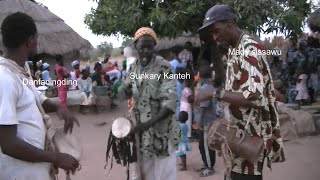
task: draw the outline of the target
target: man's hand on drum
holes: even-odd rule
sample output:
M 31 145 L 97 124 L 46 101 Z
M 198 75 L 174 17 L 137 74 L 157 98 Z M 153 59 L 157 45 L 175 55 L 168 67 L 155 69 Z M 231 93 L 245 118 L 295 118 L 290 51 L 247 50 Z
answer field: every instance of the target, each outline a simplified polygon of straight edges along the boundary
M 150 126 L 146 123 L 141 123 L 139 124 L 138 124 L 133 128 L 132 133 L 140 133 L 145 131 L 149 129 Z
M 120 102 L 122 102 L 128 99 L 129 99 L 129 98 L 132 94 L 131 87 L 132 89 L 132 85 L 126 86 L 124 84 L 123 88 L 122 86 L 118 94 L 118 98 Z

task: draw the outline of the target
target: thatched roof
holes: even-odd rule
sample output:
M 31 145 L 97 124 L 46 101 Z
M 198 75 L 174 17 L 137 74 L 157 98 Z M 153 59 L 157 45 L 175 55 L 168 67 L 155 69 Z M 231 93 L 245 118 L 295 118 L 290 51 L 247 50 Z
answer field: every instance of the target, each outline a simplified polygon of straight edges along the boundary
M 51 12 L 46 8 L 42 6 L 32 2 L 28 0 L 0 0 L 0 24 L 2 24 L 4 18 L 10 14 L 17 12 L 22 12 L 27 14 L 31 16 L 35 21 L 38 31 L 38 54 L 43 54 L 41 53 L 53 55 L 56 54 L 67 54 L 74 53 L 76 50 L 80 56 L 87 56 L 92 46 L 88 40 L 84 39 L 70 27 L 60 18 Z M 0 34 L 0 49 L 3 49 L 2 38 Z
M 201 45 L 199 37 L 195 36 L 180 36 L 180 37 L 173 39 L 175 38 L 169 39 L 171 38 L 163 38 L 158 40 L 155 49 L 157 51 L 166 50 L 176 46 L 183 47 L 186 42 L 189 41 L 193 44 L 193 47 L 200 47 Z
M 307 20 L 308 25 L 311 31 L 316 32 L 320 32 L 320 9 L 318 9 L 312 13 L 311 14 Z

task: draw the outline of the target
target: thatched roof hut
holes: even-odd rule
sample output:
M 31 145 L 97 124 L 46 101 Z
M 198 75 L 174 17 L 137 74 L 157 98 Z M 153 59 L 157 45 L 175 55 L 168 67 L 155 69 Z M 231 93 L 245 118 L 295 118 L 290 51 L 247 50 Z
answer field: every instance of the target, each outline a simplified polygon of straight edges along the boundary
M 38 31 L 38 53 L 41 54 L 53 55 L 57 54 L 68 55 L 82 57 L 87 57 L 89 54 L 89 50 L 93 48 L 89 41 L 83 38 L 70 27 L 60 18 L 51 12 L 45 7 L 27 0 L 0 0 L 0 25 L 6 16 L 13 13 L 18 12 L 22 12 L 27 14 L 31 16 L 35 21 Z M 0 49 L 3 49 L 2 38 L 0 35 Z
M 320 32 L 320 9 L 317 9 L 317 10 L 310 14 L 309 18 L 307 20 L 308 25 L 311 31 L 316 32 Z

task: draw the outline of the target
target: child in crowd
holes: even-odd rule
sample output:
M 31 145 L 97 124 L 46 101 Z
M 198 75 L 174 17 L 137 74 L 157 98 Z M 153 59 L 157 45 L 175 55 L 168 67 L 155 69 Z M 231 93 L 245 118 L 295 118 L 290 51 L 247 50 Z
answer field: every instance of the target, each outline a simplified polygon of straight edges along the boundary
M 298 78 L 296 85 L 296 89 L 298 93 L 296 97 L 296 100 L 299 105 L 306 105 L 309 97 L 307 85 L 307 81 L 308 77 L 306 73 L 304 68 L 301 68 L 301 72 Z
M 193 83 L 192 79 L 185 79 L 184 84 L 184 88 L 182 92 L 180 104 L 180 111 L 186 111 L 188 114 L 188 119 L 186 123 L 187 124 L 189 129 L 188 133 L 188 137 L 191 138 L 192 124 L 192 106 L 194 99 L 194 95 L 192 91 L 192 87 Z
M 179 124 L 181 131 L 181 137 L 180 142 L 178 146 L 178 151 L 176 151 L 176 157 L 180 157 L 182 164 L 181 162 L 182 168 L 181 167 L 180 171 L 186 171 L 187 169 L 186 156 L 187 152 L 191 151 L 192 149 L 188 142 L 188 136 L 187 136 L 189 129 L 187 124 L 186 123 L 187 119 L 188 121 L 188 113 L 185 111 L 180 111 L 179 116 Z
M 199 114 L 196 120 L 197 122 L 195 126 L 196 129 L 200 129 L 199 145 L 199 149 L 204 166 L 201 168 L 195 171 L 200 172 L 199 177 L 206 177 L 214 174 L 214 170 L 213 168 L 215 164 L 216 159 L 214 150 L 209 149 L 207 142 L 208 140 L 208 136 L 207 132 L 209 124 L 211 124 L 217 117 L 217 103 L 212 100 L 201 102 L 196 108 Z M 208 92 L 208 90 L 212 92 L 216 91 L 213 85 L 213 76 L 212 72 L 213 72 L 208 63 L 202 63 L 200 66 L 199 71 L 201 86 L 198 93 Z

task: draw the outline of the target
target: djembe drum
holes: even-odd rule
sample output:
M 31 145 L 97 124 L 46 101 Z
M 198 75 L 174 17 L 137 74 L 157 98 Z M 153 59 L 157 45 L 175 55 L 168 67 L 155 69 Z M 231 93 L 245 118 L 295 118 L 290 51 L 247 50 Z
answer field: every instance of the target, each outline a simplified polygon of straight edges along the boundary
M 247 160 L 252 163 L 256 163 L 263 148 L 264 143 L 262 138 L 253 136 L 246 135 L 245 133 L 236 126 L 231 124 L 227 121 L 222 118 L 213 122 L 209 128 L 208 135 L 208 144 L 209 148 L 219 151 L 227 151 L 232 154 L 237 155 Z M 225 154 L 228 152 L 222 152 Z
M 79 161 L 80 161 L 83 151 L 83 149 L 79 139 L 73 134 L 64 132 L 64 128 L 63 127 L 61 128 L 57 128 L 55 131 L 55 133 L 52 140 L 57 152 L 68 154 L 72 156 Z M 66 180 L 71 180 L 71 176 L 70 172 L 66 172 Z M 77 170 L 81 170 L 81 166 L 80 164 Z
M 251 119 L 253 113 L 253 109 L 251 110 L 249 115 L 245 126 L 245 130 L 239 129 L 230 119 L 230 113 L 229 108 L 227 105 L 224 109 L 224 117 L 216 120 L 210 125 L 208 133 L 208 144 L 209 148 L 216 150 L 221 151 L 224 156 L 227 162 L 226 158 L 233 158 L 229 156 L 235 155 L 239 156 L 244 159 L 252 163 L 256 163 L 263 148 L 264 143 L 262 138 L 260 137 L 251 136 L 245 133 L 244 131 L 249 128 L 249 123 Z
M 113 165 L 113 159 L 115 159 L 117 164 L 121 164 L 127 168 L 127 179 L 129 180 L 129 164 L 136 161 L 136 148 L 134 144 L 134 138 L 133 138 L 131 133 L 130 133 L 133 126 L 131 121 L 128 119 L 123 117 L 119 117 L 113 121 L 112 127 L 110 131 L 109 136 L 106 155 L 106 164 L 105 169 L 107 166 L 110 158 L 111 160 L 111 166 L 110 170 L 112 169 Z M 110 152 L 112 149 L 112 154 L 110 157 Z

